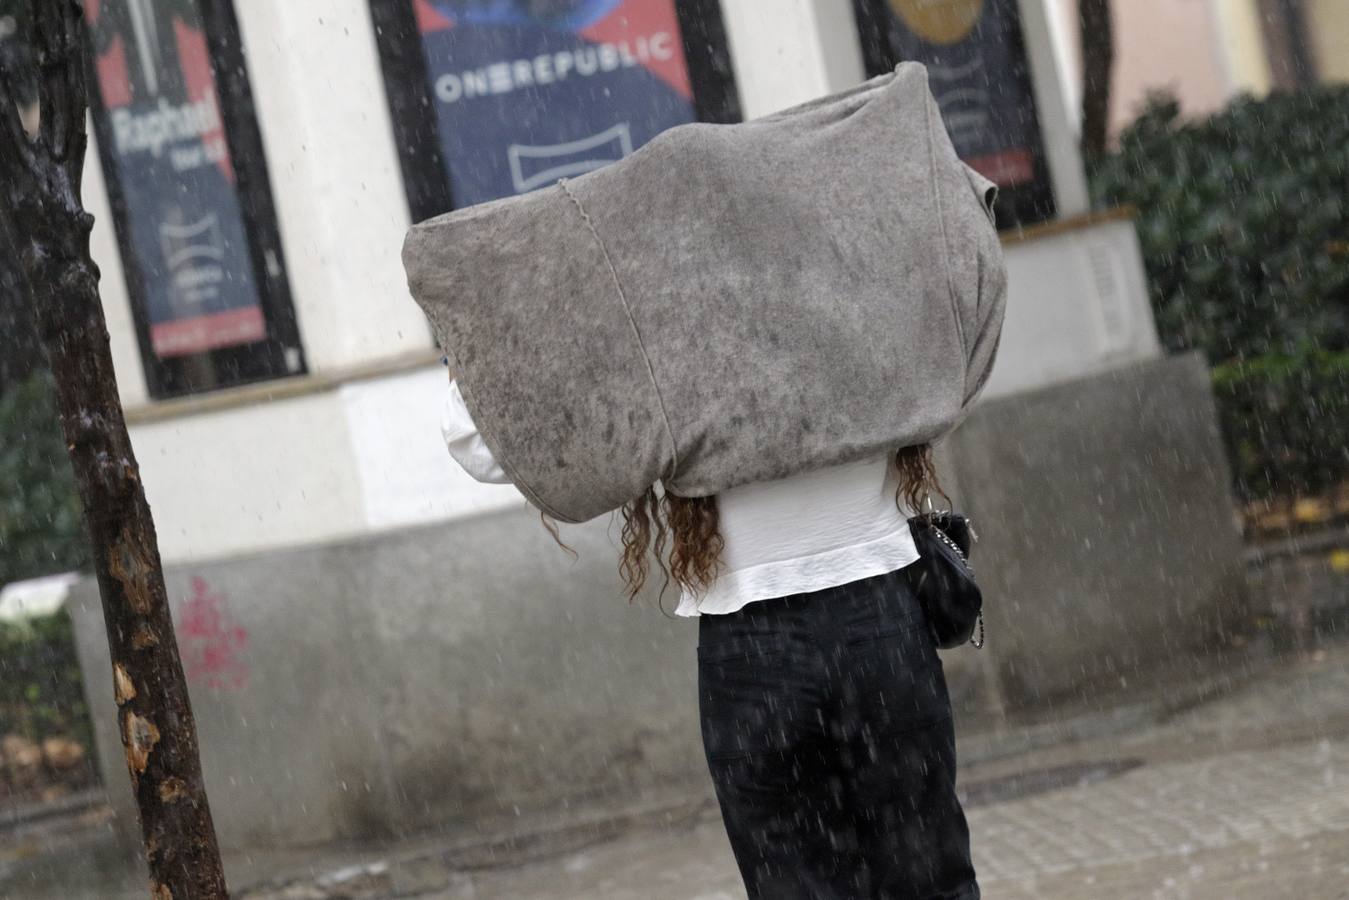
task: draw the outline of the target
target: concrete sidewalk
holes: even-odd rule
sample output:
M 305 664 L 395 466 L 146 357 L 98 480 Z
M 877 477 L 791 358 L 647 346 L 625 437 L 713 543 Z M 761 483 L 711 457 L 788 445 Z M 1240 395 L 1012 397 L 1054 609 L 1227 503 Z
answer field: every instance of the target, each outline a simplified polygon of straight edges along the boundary
M 1276 898 L 1349 898 L 1349 650 L 1349 644 L 1272 665 L 1233 690 L 1122 732 L 997 756 L 981 747 L 982 759 L 961 770 L 975 857 L 985 897 L 1015 900 L 1170 898 L 1174 900 L 1272 900 Z M 714 803 L 706 795 L 527 840 L 470 848 L 404 847 L 322 875 L 259 886 L 238 896 L 290 900 L 338 897 L 503 898 L 569 900 L 707 900 L 744 897 Z
M 1290 664 L 1228 695 L 1130 734 L 1038 750 L 964 771 L 976 864 L 985 896 L 993 900 L 1172 898 L 1176 900 L 1349 899 L 1349 645 Z M 460 873 L 459 881 L 433 897 L 645 900 L 649 898 L 735 898 L 744 896 L 714 807 L 673 826 L 646 829 L 603 844 L 523 866 Z
M 985 897 L 1012 900 L 1163 898 L 1170 900 L 1272 900 L 1279 898 L 1349 899 L 1349 642 L 1235 674 L 1235 685 L 1181 709 L 1158 704 L 1151 718 L 1132 715 L 1125 730 L 1060 722 L 1061 733 L 1080 737 L 1048 744 L 1020 733 L 1007 735 L 1007 753 L 999 755 L 996 736 L 972 740 L 960 775 L 971 822 L 974 855 Z M 449 844 L 433 835 L 388 846 L 335 846 L 229 858 L 227 865 L 237 900 L 401 897 L 709 900 L 744 896 L 714 803 L 707 794 L 654 796 L 617 814 L 610 810 L 559 818 L 552 829 L 522 835 L 506 825 L 474 842 Z M 106 846 L 100 822 L 74 835 L 28 836 L 32 865 L 0 851 L 0 899 L 143 897 L 143 879 Z

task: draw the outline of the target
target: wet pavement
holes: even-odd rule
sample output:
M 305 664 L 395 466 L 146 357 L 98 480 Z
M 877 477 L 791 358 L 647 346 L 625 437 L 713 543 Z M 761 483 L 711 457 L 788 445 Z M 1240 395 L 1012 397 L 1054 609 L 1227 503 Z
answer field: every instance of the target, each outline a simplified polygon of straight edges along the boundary
M 1040 750 L 964 771 L 974 856 L 985 897 L 996 900 L 1167 898 L 1171 900 L 1349 899 L 1349 648 L 1320 652 L 1261 676 L 1239 690 L 1132 733 Z M 473 872 L 441 897 L 645 900 L 651 898 L 706 900 L 744 897 L 716 812 L 711 806 L 679 827 L 649 830 L 555 858 L 507 870 Z
M 1278 898 L 1349 899 L 1349 643 L 1276 663 L 1232 690 L 1122 733 L 1048 746 L 966 766 L 961 775 L 972 831 L 974 856 L 986 898 L 1014 900 L 1165 898 L 1169 900 L 1271 900 Z M 425 840 L 391 847 L 328 848 L 310 853 L 262 854 L 228 861 L 234 880 L 255 886 L 236 891 L 236 897 L 296 900 L 335 897 L 510 898 L 707 900 L 744 897 L 713 801 L 706 796 L 662 799 L 647 808 L 524 841 L 510 840 L 496 846 L 440 848 Z M 47 820 L 9 831 L 0 845 L 0 897 L 25 900 L 144 897 L 140 874 L 127 870 L 109 842 L 110 826 L 91 808 L 74 820 Z

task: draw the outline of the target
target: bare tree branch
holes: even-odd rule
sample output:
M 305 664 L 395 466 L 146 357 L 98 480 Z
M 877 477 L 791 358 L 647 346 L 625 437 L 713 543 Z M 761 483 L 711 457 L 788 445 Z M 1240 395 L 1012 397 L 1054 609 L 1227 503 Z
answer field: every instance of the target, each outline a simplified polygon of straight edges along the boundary
M 67 166 L 78 155 L 82 163 L 85 135 L 86 89 L 87 66 L 84 58 L 83 23 L 78 19 L 70 28 L 69 9 L 72 0 L 63 2 L 40 2 L 36 4 L 34 29 L 37 36 L 39 79 L 39 101 L 41 113 L 41 137 L 54 158 Z

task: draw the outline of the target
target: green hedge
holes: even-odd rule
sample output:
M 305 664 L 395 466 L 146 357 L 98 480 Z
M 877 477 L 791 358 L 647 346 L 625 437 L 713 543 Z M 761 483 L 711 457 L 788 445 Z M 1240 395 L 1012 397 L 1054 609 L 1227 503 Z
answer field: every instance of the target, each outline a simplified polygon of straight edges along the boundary
M 0 585 L 13 581 L 80 568 L 88 562 L 88 548 L 81 519 L 81 510 L 55 409 L 50 376 L 41 371 L 0 394 Z
M 58 422 L 50 376 L 40 371 L 0 393 L 0 584 L 85 567 L 89 554 L 73 477 Z M 0 737 L 10 733 L 38 741 L 48 737 L 68 737 L 91 749 L 91 730 L 69 616 L 63 612 L 0 625 Z
M 1091 175 L 1096 202 L 1134 206 L 1160 338 L 1169 350 L 1203 349 L 1214 367 L 1216 391 L 1240 495 L 1246 500 L 1320 490 L 1349 477 L 1349 461 L 1345 455 L 1345 355 L 1349 350 L 1349 86 L 1326 86 L 1262 99 L 1241 98 L 1219 113 L 1199 121 L 1182 121 L 1176 101 L 1158 96 L 1121 136 L 1119 151 L 1103 160 Z
M 78 741 L 86 748 L 92 748 L 92 729 L 83 693 L 81 674 L 74 648 L 73 630 L 68 614 L 63 610 L 54 614 L 11 623 L 0 622 L 0 736 L 14 733 L 38 742 L 48 737 L 67 737 Z
M 1349 353 L 1332 353 L 1314 350 L 1295 355 L 1269 354 L 1247 361 L 1228 363 L 1213 369 L 1215 394 L 1222 414 L 1238 491 L 1245 498 L 1318 495 L 1326 493 L 1349 475 Z

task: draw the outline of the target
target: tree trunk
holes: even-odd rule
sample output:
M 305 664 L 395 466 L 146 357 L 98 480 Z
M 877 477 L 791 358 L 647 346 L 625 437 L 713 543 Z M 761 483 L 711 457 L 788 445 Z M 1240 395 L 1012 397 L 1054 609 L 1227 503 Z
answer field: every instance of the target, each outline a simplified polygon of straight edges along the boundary
M 1078 5 L 1083 66 L 1082 133 L 1082 151 L 1088 163 L 1100 158 L 1107 152 L 1112 73 L 1114 60 L 1113 27 L 1110 0 L 1079 0 Z
M 19 258 L 24 282 L 9 298 L 28 299 L 55 381 L 61 423 L 84 509 L 107 628 L 120 730 L 138 806 L 154 900 L 226 898 L 226 887 L 201 772 L 194 722 L 171 621 L 154 527 L 123 418 L 98 286 L 98 271 L 88 252 L 92 219 L 81 206 L 80 181 L 86 147 L 87 63 L 81 8 L 74 0 L 31 0 L 31 41 L 39 65 L 39 133 L 29 136 L 15 106 L 14 72 L 0 72 L 0 168 L 7 221 L 0 232 L 14 243 L 6 252 Z

